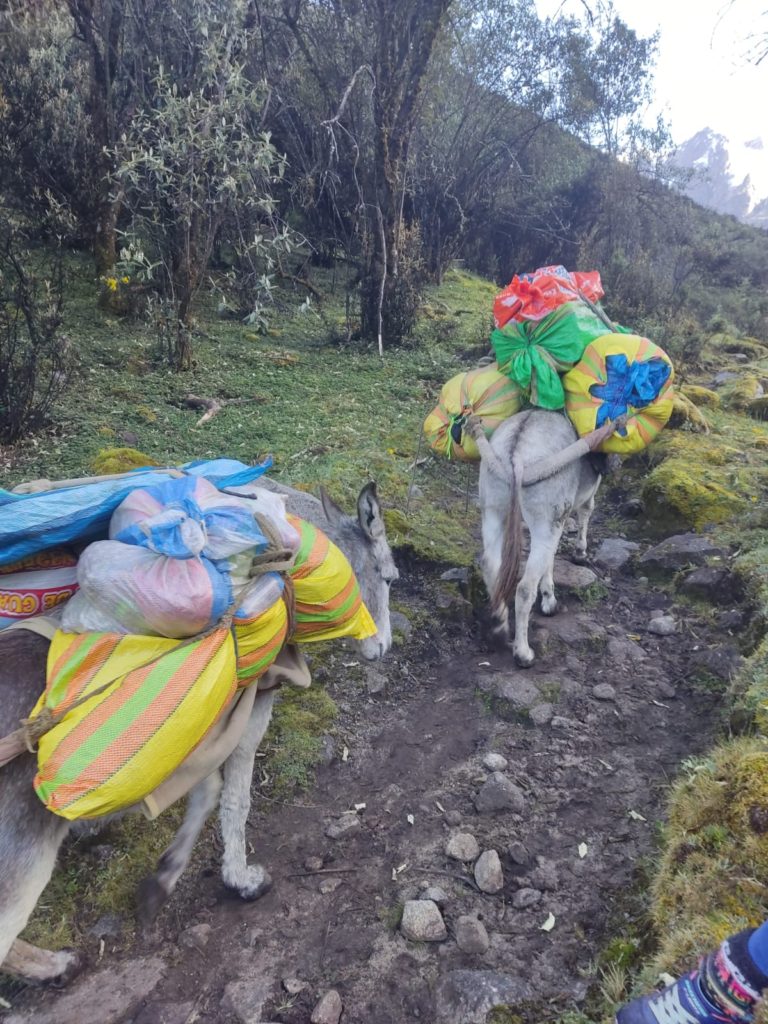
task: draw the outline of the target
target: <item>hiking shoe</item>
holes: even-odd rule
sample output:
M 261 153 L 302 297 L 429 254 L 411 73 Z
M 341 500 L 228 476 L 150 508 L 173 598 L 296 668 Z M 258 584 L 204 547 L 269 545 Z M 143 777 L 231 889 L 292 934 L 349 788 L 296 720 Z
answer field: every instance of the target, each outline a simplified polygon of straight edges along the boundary
M 619 1011 L 615 1019 L 616 1024 L 752 1024 L 754 1018 L 749 1009 L 727 1009 L 715 1005 L 702 991 L 700 970 L 689 973 L 664 990 L 634 1000 Z M 705 970 L 708 965 L 709 957 L 701 964 Z

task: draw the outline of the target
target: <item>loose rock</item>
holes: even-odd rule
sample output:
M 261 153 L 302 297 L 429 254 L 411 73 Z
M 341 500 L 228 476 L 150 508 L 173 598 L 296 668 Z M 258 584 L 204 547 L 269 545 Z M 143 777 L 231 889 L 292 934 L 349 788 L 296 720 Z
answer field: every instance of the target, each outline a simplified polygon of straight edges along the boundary
M 489 949 L 490 941 L 486 928 L 481 921 L 474 917 L 467 915 L 459 917 L 456 923 L 455 936 L 457 944 L 462 951 L 469 954 L 483 954 Z
M 476 809 L 481 813 L 496 813 L 501 811 L 508 810 L 519 813 L 524 809 L 525 802 L 523 792 L 504 775 L 499 772 L 495 772 L 490 775 L 481 788 L 475 799 Z
M 648 631 L 656 635 L 663 636 L 670 636 L 676 632 L 677 626 L 675 619 L 669 615 L 664 615 L 659 617 L 651 619 L 647 627 Z
M 436 903 L 442 909 L 447 903 L 449 899 L 448 895 L 442 887 L 438 886 L 427 886 L 420 894 L 420 899 L 425 900 L 430 900 Z
M 542 703 L 530 709 L 529 716 L 532 722 L 538 726 L 543 726 L 551 722 L 554 714 L 554 706 L 549 703 Z
M 311 856 L 304 861 L 304 867 L 306 871 L 315 872 L 321 870 L 324 863 L 322 859 L 323 858 Z
M 501 1005 L 513 1005 L 534 998 L 535 993 L 527 983 L 516 976 L 509 976 L 491 971 L 458 970 L 449 972 L 438 979 L 436 986 L 436 1024 L 480 1024 L 485 1021 L 490 1010 Z
M 474 869 L 475 882 L 484 893 L 495 894 L 503 889 L 504 881 L 502 868 L 498 853 L 494 850 L 487 850 L 481 854 L 476 863 Z
M 354 831 L 358 830 L 361 826 L 360 820 L 356 812 L 352 811 L 343 814 L 337 819 L 327 824 L 324 834 L 329 838 L 334 839 L 338 839 Z
M 469 833 L 456 833 L 449 838 L 446 844 L 445 852 L 448 857 L 464 862 L 474 861 L 480 854 L 480 847 L 475 837 Z
M 527 909 L 539 903 L 542 898 L 542 893 L 536 889 L 530 888 L 524 888 L 517 891 L 512 898 L 512 906 L 516 909 Z
M 674 573 L 692 564 L 697 566 L 704 565 L 709 558 L 723 556 L 725 550 L 703 535 L 692 533 L 686 533 L 667 538 L 644 553 L 640 559 L 640 564 L 644 569 L 665 573 Z
M 342 883 L 342 879 L 337 877 L 338 878 L 324 878 L 319 884 L 318 889 L 321 894 L 326 895 L 335 891 Z
M 640 548 L 638 543 L 618 538 L 606 538 L 600 545 L 595 555 L 594 560 L 599 567 L 613 571 L 618 571 L 625 567 Z
M 615 688 L 611 685 L 606 683 L 601 683 L 594 686 L 592 690 L 592 693 L 595 698 L 602 701 L 611 701 L 615 700 L 616 694 Z
M 501 755 L 495 752 L 488 752 L 483 759 L 483 765 L 490 771 L 504 771 L 508 766 L 508 760 Z
M 433 942 L 442 941 L 447 938 L 447 932 L 445 924 L 437 904 L 431 900 L 408 900 L 404 905 L 400 928 L 404 937 L 413 941 Z
M 290 995 L 296 995 L 298 994 L 307 988 L 307 983 L 296 977 L 287 977 L 282 980 L 282 985 L 285 991 Z
M 310 1019 L 312 1024 L 338 1024 L 340 1019 L 343 1007 L 342 1001 L 338 992 L 332 989 L 325 993 L 315 1007 Z
M 743 588 L 741 582 L 737 576 L 725 568 L 702 566 L 688 574 L 680 585 L 680 590 L 687 595 L 717 605 L 732 601 L 738 601 L 743 595 Z
M 537 857 L 537 868 L 529 874 L 529 878 L 530 886 L 535 889 L 546 891 L 554 891 L 558 889 L 560 883 L 559 876 L 556 864 L 552 861 L 543 857 Z
M 523 866 L 527 865 L 530 859 L 530 855 L 522 842 L 518 841 L 513 841 L 508 848 L 508 853 L 511 860 L 519 866 Z
M 230 982 L 226 985 L 221 1003 L 222 1009 L 236 1017 L 240 1024 L 259 1024 L 263 1019 L 263 1013 L 264 1007 L 271 996 L 272 984 L 269 979 L 256 975 Z
M 195 949 L 201 952 L 205 949 L 211 936 L 212 928 L 210 924 L 206 923 L 202 923 L 188 928 L 180 934 L 178 942 L 179 946 L 189 949 Z

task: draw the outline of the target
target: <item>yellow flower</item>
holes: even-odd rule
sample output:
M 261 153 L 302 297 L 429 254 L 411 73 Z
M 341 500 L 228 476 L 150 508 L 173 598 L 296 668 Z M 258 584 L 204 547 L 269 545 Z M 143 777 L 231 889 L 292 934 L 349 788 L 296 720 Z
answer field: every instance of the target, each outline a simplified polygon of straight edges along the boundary
M 113 292 L 117 290 L 118 283 L 116 278 L 112 277 L 109 277 L 104 279 L 106 285 L 109 290 Z
M 129 284 L 130 280 L 129 276 L 122 276 L 121 280 L 123 284 Z

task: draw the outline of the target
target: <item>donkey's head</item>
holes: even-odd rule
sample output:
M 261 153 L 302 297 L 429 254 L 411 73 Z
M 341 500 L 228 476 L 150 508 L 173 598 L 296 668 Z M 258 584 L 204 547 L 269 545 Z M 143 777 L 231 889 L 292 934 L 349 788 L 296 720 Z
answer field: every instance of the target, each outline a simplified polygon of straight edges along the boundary
M 380 658 L 389 650 L 392 641 L 389 606 L 389 593 L 391 584 L 399 575 L 388 543 L 375 483 L 369 483 L 361 490 L 357 504 L 357 517 L 346 515 L 324 491 L 320 493 L 324 514 L 333 529 L 333 539 L 348 558 L 359 582 L 362 597 L 377 626 L 376 636 L 357 642 L 363 656 L 370 661 Z

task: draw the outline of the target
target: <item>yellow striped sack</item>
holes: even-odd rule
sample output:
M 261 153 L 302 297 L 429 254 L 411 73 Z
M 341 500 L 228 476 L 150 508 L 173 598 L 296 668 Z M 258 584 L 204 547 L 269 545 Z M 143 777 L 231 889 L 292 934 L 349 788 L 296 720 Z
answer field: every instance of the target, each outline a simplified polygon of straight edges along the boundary
M 323 532 L 307 521 L 289 516 L 289 521 L 300 532 L 301 542 L 293 568 L 288 572 L 294 584 L 296 620 L 293 639 L 299 642 L 314 642 L 347 636 L 357 639 L 362 639 L 376 635 L 377 627 L 362 599 L 358 582 L 348 560 L 340 550 Z
M 191 643 L 164 638 L 100 633 L 70 634 L 57 632 L 49 650 L 46 689 L 32 713 L 33 717 L 45 707 L 56 713 L 67 710 L 80 698 L 109 683 L 105 690 L 69 711 L 64 718 L 39 740 L 35 791 L 49 810 L 69 820 L 96 817 L 133 805 L 157 787 L 202 740 L 236 692 L 235 649 L 231 632 L 223 628 Z
M 46 689 L 32 713 L 34 718 L 45 707 L 65 717 L 40 739 L 35 790 L 49 811 L 71 820 L 102 816 L 136 804 L 168 777 L 202 740 L 235 695 L 237 688 L 255 683 L 272 664 L 288 638 L 288 617 L 280 579 L 268 592 L 269 606 L 258 605 L 258 613 L 249 619 L 246 601 L 235 617 L 232 630 L 223 628 L 193 642 L 155 637 L 101 633 L 56 634 L 49 651 Z M 348 560 L 323 532 L 304 520 L 290 519 L 302 535 L 292 575 L 295 599 L 295 641 L 307 642 L 348 635 L 360 639 L 376 634 L 376 626 L 361 599 L 359 587 Z M 88 695 L 97 694 L 74 708 L 76 701 Z M 103 693 L 95 692 L 108 683 Z
M 629 455 L 640 451 L 650 444 L 667 422 L 672 412 L 674 368 L 664 350 L 644 337 L 619 333 L 611 333 L 598 338 L 587 347 L 580 362 L 562 377 L 566 396 L 566 410 L 579 435 L 583 437 L 610 419 L 627 414 L 626 428 L 615 433 L 600 445 L 599 451 Z
M 490 437 L 502 421 L 519 411 L 523 403 L 522 392 L 517 384 L 499 371 L 497 365 L 488 366 L 456 375 L 443 386 L 438 404 L 425 420 L 423 429 L 425 438 L 432 449 L 446 457 L 467 461 L 477 461 L 480 457 L 475 442 L 463 429 L 464 418 L 470 413 L 476 414 L 482 423 L 486 436 Z

